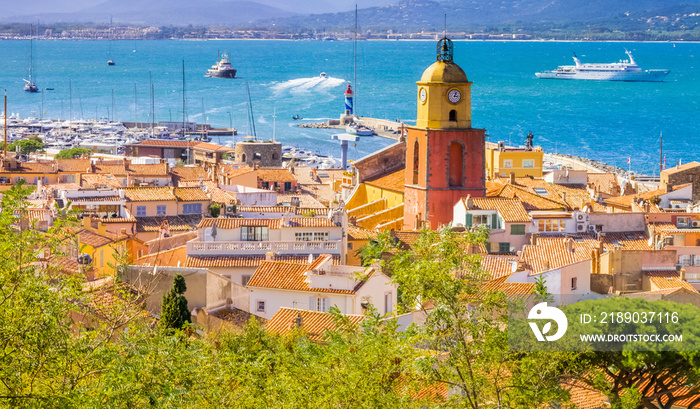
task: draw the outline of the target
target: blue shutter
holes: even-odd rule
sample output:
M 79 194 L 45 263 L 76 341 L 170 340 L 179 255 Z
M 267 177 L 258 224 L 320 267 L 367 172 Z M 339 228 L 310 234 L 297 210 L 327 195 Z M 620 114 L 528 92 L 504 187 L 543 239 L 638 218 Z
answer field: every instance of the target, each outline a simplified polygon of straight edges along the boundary
M 202 204 L 200 203 L 195 203 L 197 204 L 193 204 L 193 208 L 194 208 L 192 213 L 196 213 L 201 214 L 202 212 Z

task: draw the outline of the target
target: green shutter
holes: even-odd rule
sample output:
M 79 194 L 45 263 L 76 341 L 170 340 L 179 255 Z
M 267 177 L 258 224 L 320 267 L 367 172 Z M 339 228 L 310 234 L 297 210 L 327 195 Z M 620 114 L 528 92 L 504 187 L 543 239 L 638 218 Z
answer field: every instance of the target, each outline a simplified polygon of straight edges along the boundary
M 491 252 L 491 242 L 486 242 L 485 245 L 487 252 Z
M 511 235 L 524 235 L 525 233 L 525 225 L 517 224 L 513 224 L 515 225 L 511 225 Z
M 491 228 L 494 229 L 498 229 L 498 216 L 497 214 L 493 214 L 491 218 Z
M 499 243 L 499 252 L 503 253 L 511 251 L 510 250 L 510 243 L 508 242 L 503 242 Z
M 472 214 L 466 214 L 465 227 L 472 227 L 473 223 L 472 221 L 473 217 Z

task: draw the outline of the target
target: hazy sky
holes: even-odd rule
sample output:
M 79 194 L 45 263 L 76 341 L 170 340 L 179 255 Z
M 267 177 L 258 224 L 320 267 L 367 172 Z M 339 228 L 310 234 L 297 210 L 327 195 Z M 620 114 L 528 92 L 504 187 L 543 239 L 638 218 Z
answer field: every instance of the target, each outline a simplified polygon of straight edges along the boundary
M 25 2 L 18 2 L 14 0 L 0 0 L 0 5 L 3 11 L 3 15 L 7 17 L 17 15 L 71 12 L 79 11 L 102 3 L 106 0 L 33 0 Z M 279 8 L 285 10 L 298 13 L 322 13 L 353 10 L 356 0 L 257 0 L 256 2 Z M 394 3 L 399 0 L 357 0 L 358 8 L 364 8 Z M 162 0 L 143 0 L 143 3 L 151 3 L 155 2 L 162 3 Z M 235 0 L 205 0 L 209 1 L 237 1 Z

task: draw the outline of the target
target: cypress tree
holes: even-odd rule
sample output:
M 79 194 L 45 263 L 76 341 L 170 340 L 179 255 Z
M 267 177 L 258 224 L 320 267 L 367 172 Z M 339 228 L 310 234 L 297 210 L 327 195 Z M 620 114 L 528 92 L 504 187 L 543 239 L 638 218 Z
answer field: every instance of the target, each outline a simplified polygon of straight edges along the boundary
M 184 277 L 180 274 L 176 274 L 173 281 L 173 288 L 163 296 L 163 300 L 161 308 L 161 314 L 159 324 L 162 329 L 180 329 L 187 323 L 191 323 L 191 314 L 188 308 L 188 302 L 184 295 L 186 291 L 186 285 Z

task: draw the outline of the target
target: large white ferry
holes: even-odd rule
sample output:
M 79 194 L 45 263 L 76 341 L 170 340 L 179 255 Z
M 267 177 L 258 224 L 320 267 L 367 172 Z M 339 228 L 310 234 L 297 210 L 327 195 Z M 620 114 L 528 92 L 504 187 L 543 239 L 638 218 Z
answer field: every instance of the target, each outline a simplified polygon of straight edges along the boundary
M 595 80 L 618 81 L 661 82 L 670 71 L 662 69 L 652 70 L 643 70 L 636 64 L 630 51 L 625 50 L 630 60 L 621 60 L 617 62 L 607 64 L 589 63 L 583 64 L 575 54 L 573 58 L 575 63 L 573 66 L 560 66 L 555 70 L 535 73 L 538 78 L 553 79 L 572 79 Z
M 206 77 L 221 78 L 234 78 L 236 74 L 237 70 L 233 67 L 227 54 L 223 54 L 218 62 L 211 67 L 205 74 Z

